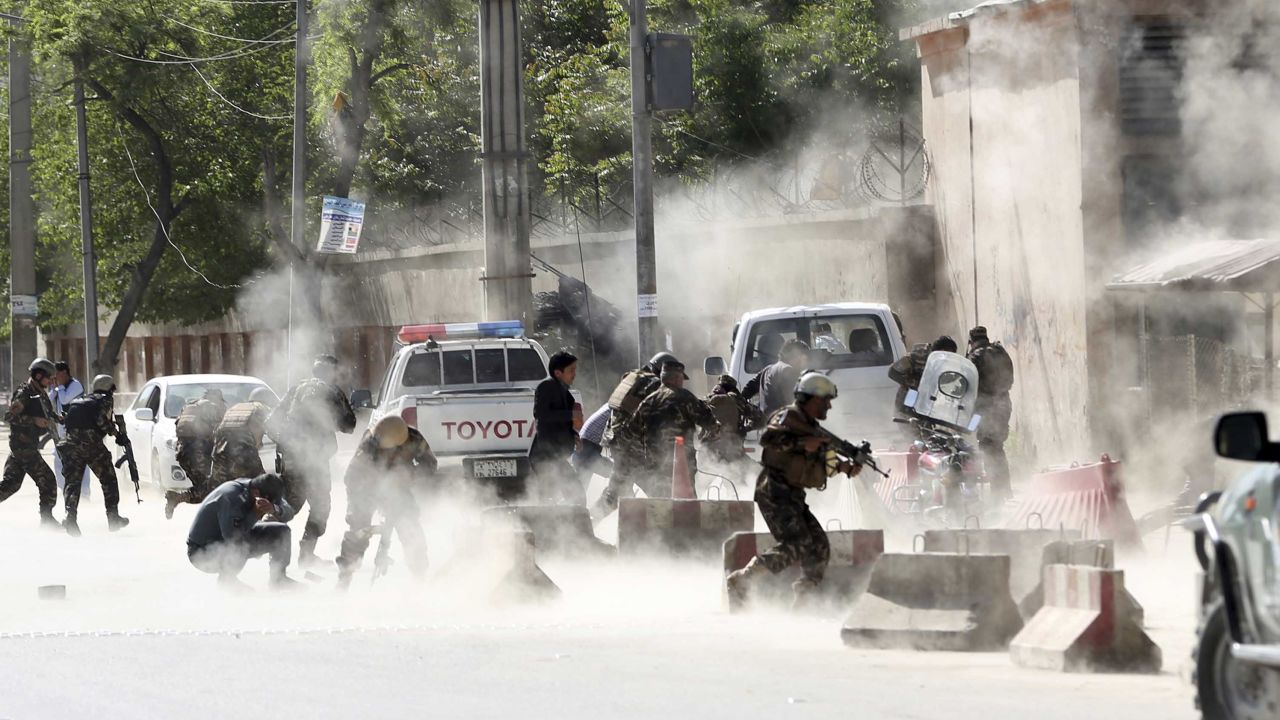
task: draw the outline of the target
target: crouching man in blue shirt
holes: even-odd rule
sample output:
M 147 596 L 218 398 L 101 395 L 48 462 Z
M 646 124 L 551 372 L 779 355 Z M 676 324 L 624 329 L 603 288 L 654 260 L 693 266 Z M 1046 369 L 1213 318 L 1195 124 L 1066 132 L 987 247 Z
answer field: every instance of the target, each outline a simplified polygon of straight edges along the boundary
M 203 501 L 197 511 L 187 541 L 189 561 L 200 571 L 218 575 L 219 584 L 240 589 L 248 587 L 237 578 L 249 559 L 269 555 L 270 584 L 273 589 L 289 589 L 300 584 L 287 576 L 286 570 L 290 562 L 291 534 L 287 523 L 296 513 L 284 499 L 284 483 L 278 475 L 267 473 L 256 477 L 228 481 L 213 490 Z

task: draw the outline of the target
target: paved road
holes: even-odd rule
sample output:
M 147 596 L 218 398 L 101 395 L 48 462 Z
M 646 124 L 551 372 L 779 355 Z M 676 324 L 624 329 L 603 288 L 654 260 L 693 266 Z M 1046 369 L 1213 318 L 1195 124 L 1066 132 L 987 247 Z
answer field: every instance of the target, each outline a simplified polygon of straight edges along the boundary
M 136 522 L 121 534 L 107 534 L 98 491 L 81 513 L 82 539 L 38 529 L 35 490 L 28 484 L 0 509 L 0 718 L 225 717 L 238 712 L 315 718 L 386 717 L 617 718 L 692 717 L 991 718 L 1173 720 L 1194 718 L 1187 660 L 1191 641 L 1193 585 L 1187 542 L 1176 537 L 1168 554 L 1155 553 L 1128 568 L 1130 586 L 1146 607 L 1152 635 L 1165 648 L 1165 673 L 1155 676 L 1065 675 L 1014 668 L 1005 655 L 853 651 L 839 642 L 840 618 L 768 613 L 729 616 L 721 611 L 717 567 L 665 563 L 543 564 L 564 591 L 563 600 L 548 606 L 505 607 L 491 603 L 484 584 L 449 585 L 438 574 L 418 585 L 396 570 L 374 587 L 362 576 L 345 596 L 320 583 L 289 597 L 263 592 L 228 597 L 186 563 L 182 539 L 194 508 L 182 507 L 174 521 L 164 521 L 160 496 L 148 490 L 140 507 L 127 494 L 123 510 Z M 458 528 L 475 522 L 468 507 L 442 505 L 427 517 L 436 568 L 448 568 Z M 336 553 L 341 523 L 341 491 L 331 531 L 321 544 L 322 555 Z M 37 585 L 66 584 L 67 601 L 38 601 Z M 258 562 L 246 569 L 245 579 L 261 588 L 267 570 Z

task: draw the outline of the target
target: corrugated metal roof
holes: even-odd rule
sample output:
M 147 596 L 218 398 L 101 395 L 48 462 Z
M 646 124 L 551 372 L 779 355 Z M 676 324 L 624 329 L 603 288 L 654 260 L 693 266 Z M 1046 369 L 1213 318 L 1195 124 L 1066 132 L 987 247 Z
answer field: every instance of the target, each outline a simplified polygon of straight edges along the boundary
M 1115 277 L 1107 287 L 1119 290 L 1138 290 L 1183 287 L 1200 287 L 1208 289 L 1254 291 L 1271 287 L 1266 278 L 1257 277 L 1265 268 L 1280 260 L 1280 240 L 1257 239 L 1253 240 L 1226 240 L 1204 241 L 1161 252 L 1158 256 Z M 1273 288 L 1280 292 L 1280 284 Z

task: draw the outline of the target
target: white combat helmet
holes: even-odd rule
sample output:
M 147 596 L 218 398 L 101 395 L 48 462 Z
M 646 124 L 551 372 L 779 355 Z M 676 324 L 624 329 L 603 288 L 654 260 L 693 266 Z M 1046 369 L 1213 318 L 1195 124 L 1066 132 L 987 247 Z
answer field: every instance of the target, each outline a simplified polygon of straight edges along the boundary
M 114 379 L 109 375 L 103 374 L 99 374 L 92 379 L 91 388 L 91 392 L 105 392 L 114 391 L 116 387 Z
M 797 382 L 794 393 L 798 397 L 812 397 L 835 398 L 839 395 L 836 383 L 826 375 L 819 372 L 810 371 L 803 374 Z

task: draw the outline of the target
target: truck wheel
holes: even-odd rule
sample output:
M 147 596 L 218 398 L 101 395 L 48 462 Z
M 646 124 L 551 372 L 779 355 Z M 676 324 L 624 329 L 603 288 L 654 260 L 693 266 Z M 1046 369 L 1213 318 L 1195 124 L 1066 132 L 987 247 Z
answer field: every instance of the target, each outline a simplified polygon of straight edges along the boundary
M 1274 680 L 1265 676 L 1266 670 L 1258 666 L 1236 661 L 1231 654 L 1231 640 L 1227 625 L 1225 608 L 1220 598 L 1209 609 L 1197 630 L 1197 644 L 1193 652 L 1194 669 L 1193 680 L 1196 690 L 1196 704 L 1205 720 L 1262 720 L 1275 717 L 1275 701 L 1269 698 Z

